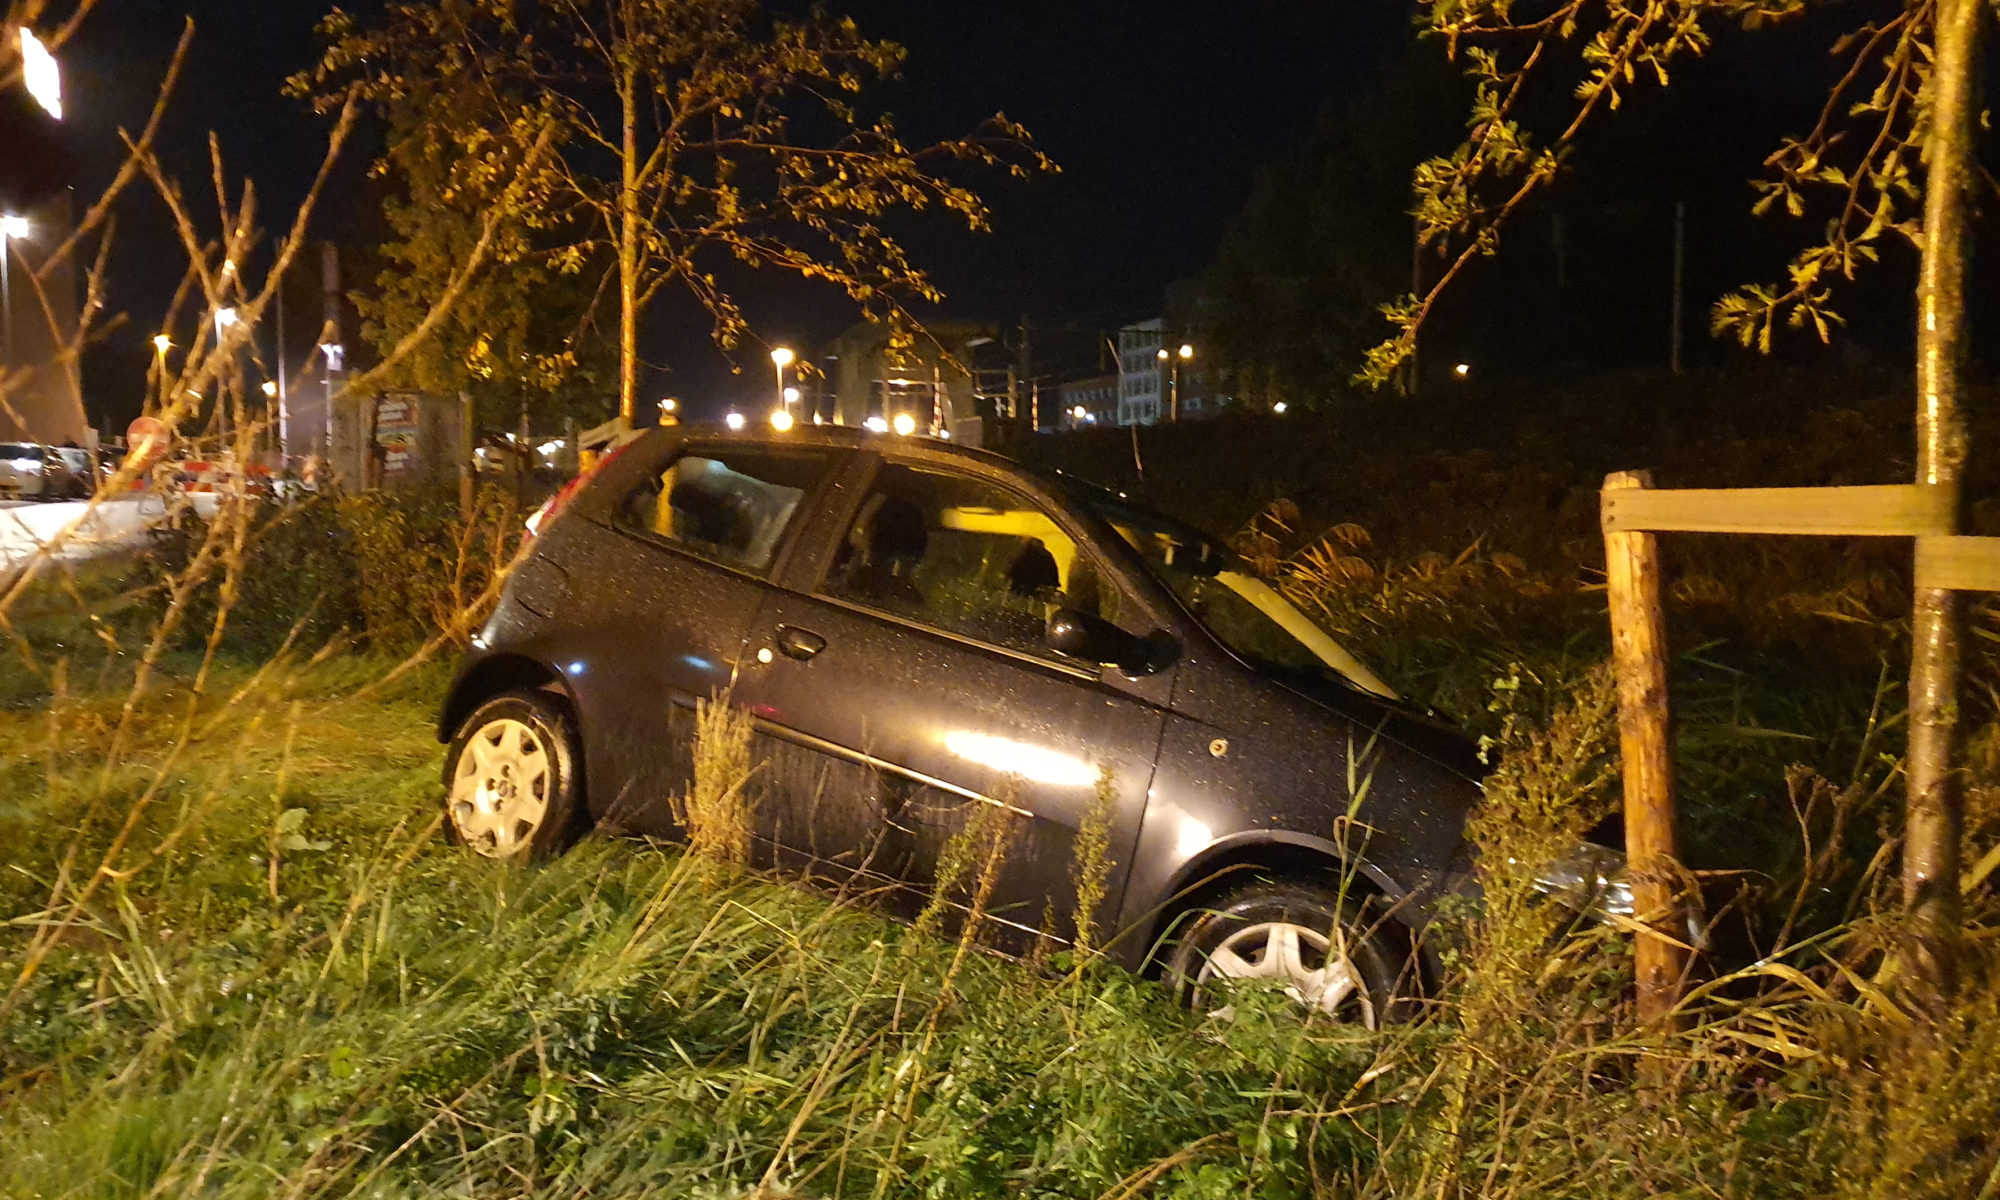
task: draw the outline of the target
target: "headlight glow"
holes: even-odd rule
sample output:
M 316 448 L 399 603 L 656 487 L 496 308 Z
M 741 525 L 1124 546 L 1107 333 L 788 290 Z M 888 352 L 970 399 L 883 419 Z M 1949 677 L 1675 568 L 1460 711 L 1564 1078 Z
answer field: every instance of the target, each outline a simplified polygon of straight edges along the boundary
M 1634 901 L 1623 853 L 1590 843 L 1579 843 L 1574 849 L 1557 859 L 1537 875 L 1536 885 L 1539 890 L 1578 912 L 1601 919 L 1614 916 L 1629 917 L 1634 914 Z

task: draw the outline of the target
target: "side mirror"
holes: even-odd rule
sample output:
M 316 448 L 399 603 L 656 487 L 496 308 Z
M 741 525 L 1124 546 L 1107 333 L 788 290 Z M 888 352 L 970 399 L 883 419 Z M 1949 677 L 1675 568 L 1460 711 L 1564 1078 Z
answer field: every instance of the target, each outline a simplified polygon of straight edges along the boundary
M 1062 607 L 1051 615 L 1046 625 L 1045 642 L 1051 648 L 1070 657 L 1117 668 L 1131 675 L 1151 674 L 1172 660 L 1172 641 L 1163 634 L 1140 638 L 1094 615 Z

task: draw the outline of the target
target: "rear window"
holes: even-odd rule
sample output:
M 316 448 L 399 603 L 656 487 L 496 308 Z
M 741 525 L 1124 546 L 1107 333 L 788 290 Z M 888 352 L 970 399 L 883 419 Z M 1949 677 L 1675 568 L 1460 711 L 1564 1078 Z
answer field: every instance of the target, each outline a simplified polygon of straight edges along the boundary
M 805 499 L 819 484 L 828 470 L 828 456 L 816 452 L 730 447 L 687 451 L 633 489 L 620 503 L 617 519 L 622 526 L 664 541 L 711 561 L 752 572 L 768 572 L 785 534 L 800 513 Z

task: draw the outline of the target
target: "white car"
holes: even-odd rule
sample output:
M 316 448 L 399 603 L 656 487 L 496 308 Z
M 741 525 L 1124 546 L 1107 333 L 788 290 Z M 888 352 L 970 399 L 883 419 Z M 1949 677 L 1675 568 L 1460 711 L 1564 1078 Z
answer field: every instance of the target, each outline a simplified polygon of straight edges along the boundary
M 47 490 L 47 449 L 39 444 L 20 442 L 0 442 L 0 497 L 42 498 Z

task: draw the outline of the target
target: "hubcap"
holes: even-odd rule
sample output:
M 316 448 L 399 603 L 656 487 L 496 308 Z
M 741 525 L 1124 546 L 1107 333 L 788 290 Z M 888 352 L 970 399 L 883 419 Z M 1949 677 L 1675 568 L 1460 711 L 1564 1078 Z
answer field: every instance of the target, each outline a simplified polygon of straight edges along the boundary
M 533 728 L 517 719 L 499 718 L 482 725 L 467 741 L 457 763 L 447 802 L 448 812 L 459 834 L 475 851 L 502 859 L 524 852 L 546 817 L 550 798 L 551 772 L 548 750 Z
M 1325 933 L 1286 921 L 1252 924 L 1235 931 L 1209 954 L 1195 980 L 1198 996 L 1202 984 L 1217 980 L 1270 979 L 1284 982 L 1283 994 L 1309 1009 L 1345 1019 L 1359 1018 L 1366 1027 L 1374 1028 L 1378 1020 L 1371 999 L 1350 956 L 1333 945 Z

